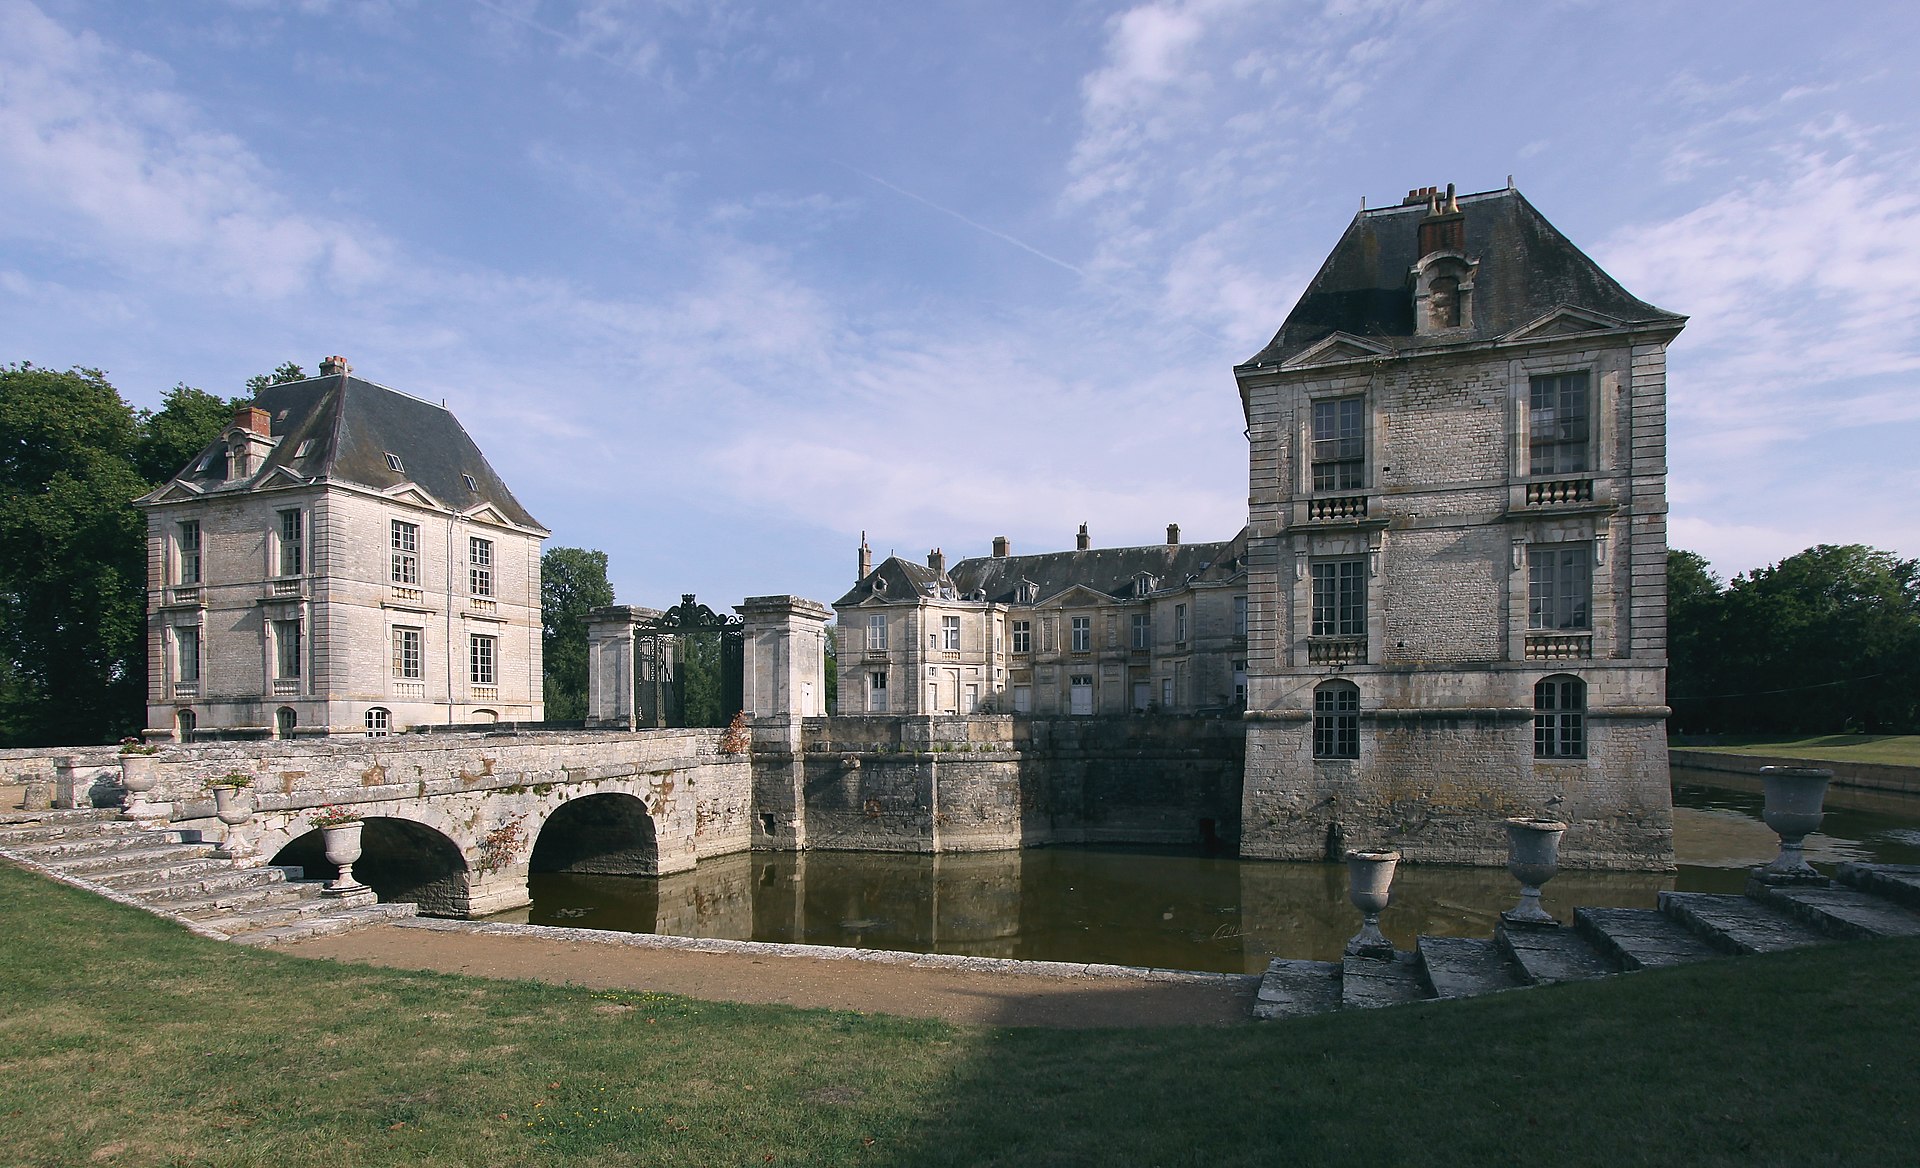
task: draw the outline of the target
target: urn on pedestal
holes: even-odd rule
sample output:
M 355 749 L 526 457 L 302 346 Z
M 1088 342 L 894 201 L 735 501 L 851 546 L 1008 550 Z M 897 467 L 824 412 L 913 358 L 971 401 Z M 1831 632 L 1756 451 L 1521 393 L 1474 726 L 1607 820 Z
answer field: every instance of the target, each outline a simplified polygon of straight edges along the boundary
M 1518 817 L 1505 820 L 1509 846 L 1508 872 L 1523 885 L 1521 898 L 1515 907 L 1501 915 L 1506 924 L 1534 927 L 1555 927 L 1559 922 L 1541 906 L 1541 886 L 1558 874 L 1557 847 L 1567 828 L 1566 823 L 1529 817 Z
M 1768 884 L 1797 883 L 1826 883 L 1825 879 L 1807 862 L 1804 852 L 1804 837 L 1819 828 L 1822 821 L 1824 798 L 1833 772 L 1827 769 L 1779 766 L 1764 766 L 1761 770 L 1765 794 L 1763 821 L 1780 836 L 1780 851 L 1774 861 L 1752 873 L 1755 879 Z
M 324 857 L 338 868 L 338 876 L 322 889 L 323 895 L 331 897 L 357 897 L 371 893 L 370 889 L 354 880 L 351 865 L 362 856 L 361 839 L 364 821 L 352 812 L 329 806 L 312 815 L 310 822 L 323 833 Z
M 1390 903 L 1391 883 L 1401 854 L 1394 850 L 1382 848 L 1349 851 L 1346 857 L 1349 879 L 1349 900 L 1363 915 L 1363 928 L 1345 945 L 1345 955 L 1390 960 L 1395 956 L 1394 945 L 1378 928 L 1378 917 Z
M 214 853 L 214 857 L 241 862 L 253 854 L 253 845 L 243 831 L 244 825 L 252 818 L 253 807 L 247 791 L 252 781 L 250 776 L 234 771 L 208 784 L 214 796 L 216 816 L 225 827 L 223 841 Z
M 161 748 L 140 743 L 137 739 L 123 739 L 119 758 L 122 774 L 122 785 L 127 794 L 121 815 L 122 819 L 140 822 L 148 826 L 157 826 L 157 821 L 171 816 L 171 806 L 165 803 L 149 803 L 145 797 L 158 783 L 156 756 Z

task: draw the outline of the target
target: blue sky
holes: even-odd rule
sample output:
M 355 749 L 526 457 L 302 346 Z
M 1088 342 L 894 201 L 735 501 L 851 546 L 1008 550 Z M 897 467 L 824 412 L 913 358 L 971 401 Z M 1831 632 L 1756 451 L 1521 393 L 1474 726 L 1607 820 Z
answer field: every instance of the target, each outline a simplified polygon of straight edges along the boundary
M 849 585 L 861 530 L 879 553 L 981 555 L 1001 533 L 1021 552 L 1066 548 L 1083 520 L 1104 546 L 1156 542 L 1177 521 L 1190 539 L 1226 539 L 1244 522 L 1245 449 L 1231 367 L 1264 345 L 1365 196 L 1376 207 L 1419 185 L 1517 186 L 1638 296 L 1694 318 L 1671 354 L 1671 538 L 1731 575 L 1820 542 L 1863 542 L 1920 555 L 1920 133 L 1919 6 L 1908 4 L 1161 0 L 1143 5 L 980 0 L 954 4 L 324 0 L 0 0 L 0 360 L 98 367 L 143 407 L 179 380 L 231 395 L 251 373 L 342 352 L 364 377 L 449 404 L 558 544 L 606 549 L 623 603 L 790 592 L 830 601 Z

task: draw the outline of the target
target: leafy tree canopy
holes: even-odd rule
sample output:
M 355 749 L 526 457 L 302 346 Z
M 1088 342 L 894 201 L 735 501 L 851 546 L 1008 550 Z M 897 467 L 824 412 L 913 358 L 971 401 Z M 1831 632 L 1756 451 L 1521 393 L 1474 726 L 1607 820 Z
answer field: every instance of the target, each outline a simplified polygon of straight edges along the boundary
M 248 378 L 244 384 L 249 397 L 257 395 L 260 390 L 271 386 L 305 380 L 308 376 L 300 365 L 291 361 L 283 363 L 271 372 Z
M 607 577 L 608 559 L 605 552 L 563 547 L 547 548 L 542 557 L 542 605 L 545 715 L 549 721 L 575 721 L 585 718 L 587 710 L 587 616 L 593 608 L 614 603 L 614 594 Z
M 190 460 L 215 439 L 233 418 L 236 410 L 249 399 L 243 398 L 228 399 L 181 383 L 165 394 L 162 408 L 156 412 L 143 412 L 139 417 L 140 432 L 133 452 L 136 469 L 147 482 L 157 485 L 168 481 L 182 470 Z

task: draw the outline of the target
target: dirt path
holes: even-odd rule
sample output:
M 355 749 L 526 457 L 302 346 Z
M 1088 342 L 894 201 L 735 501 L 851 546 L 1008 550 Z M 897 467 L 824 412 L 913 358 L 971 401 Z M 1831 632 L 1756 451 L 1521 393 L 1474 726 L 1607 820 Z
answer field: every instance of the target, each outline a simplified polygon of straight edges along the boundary
M 384 925 L 347 934 L 299 941 L 278 948 L 300 956 L 500 978 L 526 978 L 598 988 L 625 988 L 680 994 L 700 999 L 788 1005 L 941 1019 L 966 1024 L 1075 1028 L 1237 1024 L 1249 1021 L 1255 979 L 1202 983 L 1168 983 L 1109 977 L 1066 977 L 922 968 L 851 960 L 649 949 L 568 939 L 433 931 Z

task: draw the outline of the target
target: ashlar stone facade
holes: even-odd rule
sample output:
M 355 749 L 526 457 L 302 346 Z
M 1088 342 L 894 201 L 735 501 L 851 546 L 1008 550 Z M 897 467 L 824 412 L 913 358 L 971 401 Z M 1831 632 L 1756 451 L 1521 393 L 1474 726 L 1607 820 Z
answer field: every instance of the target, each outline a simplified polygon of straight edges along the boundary
M 148 524 L 149 656 L 148 737 L 191 739 L 392 733 L 415 725 L 539 721 L 542 717 L 540 553 L 547 531 L 524 510 L 447 408 L 353 377 L 343 359 L 328 358 L 319 377 L 263 389 L 220 437 L 167 484 L 139 500 Z
M 1639 868 L 1671 863 L 1671 814 L 1665 751 L 1665 351 L 1686 320 L 1633 298 L 1511 189 L 1461 196 L 1417 190 L 1404 205 L 1359 213 L 1271 344 L 1236 371 L 1250 437 L 1248 733 L 1241 848 L 1244 855 L 1315 859 L 1354 845 L 1392 844 L 1413 860 L 1499 862 L 1504 815 L 1546 815 L 1572 823 L 1562 856 L 1571 866 Z

